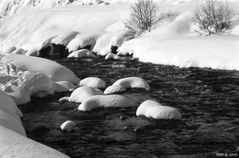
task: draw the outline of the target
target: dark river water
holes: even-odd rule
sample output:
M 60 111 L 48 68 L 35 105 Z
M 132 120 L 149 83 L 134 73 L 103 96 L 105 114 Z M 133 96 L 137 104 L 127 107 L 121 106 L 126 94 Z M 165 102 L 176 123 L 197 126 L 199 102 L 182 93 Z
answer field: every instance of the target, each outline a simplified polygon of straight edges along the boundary
M 156 120 L 151 120 L 141 117 L 136 117 L 136 108 L 96 109 L 91 112 L 80 112 L 76 110 L 79 104 L 73 103 L 59 103 L 58 99 L 64 96 L 70 96 L 70 92 L 57 94 L 43 99 L 35 98 L 29 103 L 20 107 L 24 114 L 23 120 L 23 124 L 27 132 L 28 137 L 54 148 L 68 155 L 73 158 L 90 157 L 105 157 L 109 158 L 140 157 L 154 158 L 159 157 L 187 158 L 202 157 L 226 157 L 228 153 L 232 157 L 239 157 L 239 72 L 235 71 L 227 71 L 207 69 L 191 68 L 180 68 L 172 66 L 166 66 L 147 63 L 143 63 L 136 61 L 107 61 L 100 59 L 66 59 L 56 61 L 71 69 L 81 79 L 92 76 L 99 77 L 106 81 L 108 87 L 118 79 L 131 76 L 137 76 L 145 79 L 150 83 L 151 89 L 150 93 L 139 89 L 130 90 L 121 94 L 137 100 L 138 104 L 147 99 L 155 99 L 159 102 L 165 105 L 177 108 L 182 113 L 182 120 L 178 121 Z M 62 132 L 59 127 L 65 120 L 74 120 L 77 124 L 75 130 L 71 132 Z

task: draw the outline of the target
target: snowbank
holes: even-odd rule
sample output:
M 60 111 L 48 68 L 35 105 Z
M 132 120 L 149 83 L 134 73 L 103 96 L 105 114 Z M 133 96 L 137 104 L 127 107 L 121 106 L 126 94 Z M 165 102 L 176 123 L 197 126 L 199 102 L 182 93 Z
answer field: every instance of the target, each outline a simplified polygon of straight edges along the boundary
M 158 27 L 151 32 L 148 32 L 144 34 L 139 38 L 124 42 L 122 46 L 118 50 L 120 54 L 134 53 L 133 54 L 134 57 L 139 58 L 140 61 L 145 62 L 150 62 L 160 64 L 171 65 L 175 65 L 181 67 L 207 67 L 216 69 L 220 69 L 239 70 L 239 48 L 238 44 L 239 40 L 239 36 L 230 35 L 226 35 L 202 36 L 195 32 L 195 28 L 192 24 L 192 12 L 186 12 L 179 15 L 176 19 L 169 23 Z M 236 29 L 233 30 L 236 32 Z
M 56 82 L 51 79 L 47 76 L 39 72 L 21 71 L 14 65 L 11 63 L 7 63 L 9 64 L 1 64 L 0 79 L 0 89 L 9 95 L 7 95 L 2 92 L 0 96 L 0 98 L 4 99 L 4 105 L 1 105 L 0 108 L 4 109 L 8 108 L 8 112 L 9 112 L 9 108 L 14 108 L 12 110 L 16 109 L 15 110 L 15 112 L 18 116 L 18 117 L 22 115 L 20 111 L 14 107 L 15 102 L 18 106 L 20 104 L 24 104 L 30 101 L 32 95 L 35 95 L 40 97 L 55 93 L 56 92 L 60 92 L 67 91 L 75 87 L 71 82 L 67 81 Z M 12 114 L 14 111 L 11 111 Z M 8 97 L 11 96 L 11 98 Z
M 39 143 L 36 142 L 21 135 L 4 127 L 0 126 L 0 147 L 1 145 L 0 152 L 1 158 L 17 157 L 20 158 L 46 158 L 70 158 L 56 150 Z
M 13 99 L 10 97 L 4 92 L 0 90 L 0 110 L 5 112 L 9 114 L 15 118 L 18 119 L 24 115 L 22 113 L 16 105 Z
M 23 126 L 22 125 L 21 120 L 19 118 L 17 119 L 12 116 L 9 114 L 5 112 L 0 110 L 0 127 L 3 126 L 20 134 L 24 136 L 26 136 L 25 130 Z
M 38 72 L 43 74 L 47 76 L 53 80 L 57 82 L 60 81 L 69 81 L 75 84 L 78 84 L 80 80 L 76 77 L 72 71 L 65 67 L 55 62 L 50 60 L 37 57 L 28 56 L 22 55 L 12 54 L 5 56 L 2 60 L 2 62 L 6 64 L 13 63 L 19 71 L 25 71 Z
M 228 35 L 220 35 L 208 37 L 199 36 L 192 21 L 193 11 L 200 1 L 188 0 L 161 0 L 157 1 L 160 5 L 161 11 L 166 13 L 171 12 L 173 16 L 167 18 L 156 25 L 151 32 L 146 32 L 136 39 L 128 40 L 125 36 L 127 31 L 124 26 L 124 22 L 129 15 L 129 10 L 130 2 L 123 0 L 102 0 L 104 1 L 91 0 L 75 1 L 71 3 L 67 0 L 58 2 L 55 0 L 45 1 L 47 0 L 29 1 L 17 0 L 20 2 L 8 6 L 15 6 L 19 8 L 26 6 L 36 8 L 30 11 L 25 10 L 12 16 L 2 18 L 0 21 L 0 47 L 2 52 L 12 52 L 14 47 L 16 53 L 23 53 L 28 50 L 27 54 L 37 55 L 37 52 L 47 44 L 55 43 L 66 46 L 69 52 L 77 51 L 78 49 L 87 47 L 92 51 L 102 55 L 106 55 L 111 52 L 112 46 L 120 47 L 118 51 L 121 54 L 132 54 L 141 61 L 184 67 L 196 66 L 194 67 L 207 67 L 219 69 L 232 69 L 239 70 L 237 62 L 238 58 L 238 20 L 234 22 L 232 30 L 228 32 Z M 239 15 L 239 2 L 235 0 L 230 0 L 229 4 L 235 11 L 235 13 Z M 75 4 L 97 4 L 100 3 L 109 3 L 113 5 L 99 5 L 75 6 Z M 4 0 L 0 5 L 7 6 L 8 2 Z M 235 19 L 239 19 L 236 14 Z
M 120 33 L 121 35 L 123 25 L 121 21 L 124 17 L 128 15 L 129 8 L 129 4 L 124 3 L 118 5 L 102 6 L 77 6 L 65 7 L 41 10 L 27 11 L 23 11 L 22 13 L 14 15 L 10 17 L 5 17 L 0 20 L 0 47 L 2 52 L 6 52 L 10 48 L 14 46 L 18 49 L 21 48 L 25 50 L 39 50 L 47 43 L 52 43 L 64 45 L 71 51 L 76 51 L 80 47 L 91 45 L 93 50 L 101 54 L 109 51 L 111 44 L 121 39 Z M 110 25 L 115 25 L 116 22 L 117 27 L 113 27 L 113 29 L 107 29 Z

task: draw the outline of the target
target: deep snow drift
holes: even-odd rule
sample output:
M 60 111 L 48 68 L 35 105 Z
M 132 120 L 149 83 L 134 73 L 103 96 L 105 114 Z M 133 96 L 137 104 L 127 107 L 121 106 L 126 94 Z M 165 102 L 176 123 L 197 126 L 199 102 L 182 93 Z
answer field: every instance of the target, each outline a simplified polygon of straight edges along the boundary
M 65 67 L 53 61 L 41 58 L 22 55 L 12 54 L 13 55 L 8 55 L 2 58 L 1 62 L 0 77 L 0 90 L 4 91 L 10 96 L 11 96 L 17 105 L 22 104 L 26 104 L 24 103 L 30 102 L 32 95 L 36 95 L 41 97 L 46 95 L 53 94 L 56 92 L 68 91 L 69 90 L 75 88 L 74 85 L 78 84 L 80 80 L 76 77 L 72 71 Z
M 174 65 L 182 67 L 207 67 L 219 69 L 232 69 L 239 70 L 238 55 L 239 50 L 238 45 L 239 39 L 238 35 L 239 19 L 238 10 L 239 6 L 239 2 L 234 0 L 228 1 L 230 6 L 234 9 L 235 14 L 233 27 L 228 33 L 212 36 L 202 36 L 197 33 L 197 29 L 193 24 L 192 17 L 192 13 L 199 1 L 187 0 L 174 1 L 170 0 L 163 0 L 157 1 L 163 13 L 173 13 L 171 16 L 158 23 L 156 27 L 150 32 L 146 32 L 136 39 L 129 40 L 126 35 L 127 30 L 123 24 L 129 15 L 129 9 L 130 3 L 119 1 L 121 0 L 95 1 L 91 0 L 79 1 L 74 1 L 72 4 L 67 1 L 43 1 L 28 1 L 24 2 L 19 0 L 19 3 L 9 4 L 9 8 L 24 8 L 24 6 L 33 6 L 34 9 L 26 10 L 17 9 L 17 13 L 11 16 L 7 16 L 1 19 L 0 34 L 0 47 L 1 52 L 8 53 L 12 52 L 17 53 L 35 54 L 43 47 L 52 43 L 66 46 L 69 52 L 77 51 L 78 49 L 86 46 L 90 46 L 91 50 L 101 55 L 106 55 L 111 52 L 111 46 L 119 46 L 118 53 L 121 54 L 131 53 L 141 61 L 161 64 Z M 80 5 L 83 4 L 111 4 L 109 5 Z M 0 5 L 6 6 L 7 1 L 3 1 Z

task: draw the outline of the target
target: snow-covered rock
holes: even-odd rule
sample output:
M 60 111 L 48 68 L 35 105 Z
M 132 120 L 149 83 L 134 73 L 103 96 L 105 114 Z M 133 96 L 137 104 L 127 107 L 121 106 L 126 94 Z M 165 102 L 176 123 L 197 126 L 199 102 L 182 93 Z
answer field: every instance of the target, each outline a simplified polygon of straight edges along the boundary
M 104 94 L 111 94 L 113 93 L 125 91 L 128 88 L 139 88 L 146 89 L 148 91 L 150 90 L 150 86 L 147 81 L 141 78 L 137 77 L 126 77 L 128 78 L 123 78 L 118 80 L 112 85 L 106 88 L 104 92 Z
M 62 123 L 60 127 L 62 131 L 65 131 L 69 132 L 73 130 L 73 129 L 76 125 L 76 123 L 72 121 L 68 120 L 69 121 L 64 121 L 66 122 Z
M 116 59 L 116 60 L 120 60 L 121 58 L 121 57 L 117 55 L 112 53 L 108 53 L 105 58 L 105 60 Z
M 95 58 L 96 56 L 88 50 L 86 49 L 80 49 L 82 50 L 78 50 L 73 52 L 66 57 L 69 58 L 79 58 L 90 57 Z
M 5 112 L 0 110 L 0 125 L 12 130 L 24 136 L 26 136 L 25 129 L 23 127 L 20 119 L 15 118 L 9 114 Z M 1 135 L 2 137 L 2 132 Z
M 97 95 L 101 95 L 104 93 L 100 90 L 95 88 L 84 86 L 85 87 L 80 87 L 74 90 L 70 96 L 71 97 L 64 97 L 59 100 L 60 102 L 67 101 L 79 103 L 81 103 L 87 99 L 93 96 Z
M 86 34 L 81 34 L 77 35 L 74 39 L 71 40 L 67 46 L 69 52 L 73 52 L 78 50 L 79 48 L 83 48 L 87 46 L 88 46 L 92 47 L 89 49 L 92 50 L 95 45 L 96 41 L 98 35 L 96 34 L 84 33 Z
M 105 81 L 104 81 L 101 79 L 97 77 L 88 77 L 84 79 L 83 79 L 80 81 L 79 86 L 86 86 L 96 88 L 102 89 L 105 88 Z
M 0 90 L 0 110 L 5 112 L 17 119 L 18 119 L 24 115 L 22 113 L 16 105 L 13 99 L 4 92 Z
M 164 106 L 157 102 L 152 100 L 146 100 L 148 101 L 144 101 L 138 108 L 136 112 L 136 115 L 139 116 L 144 116 L 148 118 L 159 119 L 181 119 L 181 113 L 176 109 L 172 107 L 166 106 Z
M 83 111 L 90 111 L 96 108 L 100 108 L 117 107 L 131 107 L 136 105 L 134 101 L 125 97 L 121 95 L 96 95 L 98 96 L 93 96 L 89 98 L 83 102 L 79 105 L 78 110 Z
M 29 56 L 15 54 L 11 54 L 6 56 L 2 59 L 2 62 L 8 64 L 8 63 L 12 63 L 16 66 L 19 71 L 24 71 L 39 72 L 47 76 L 53 80 L 57 82 L 60 81 L 69 81 L 73 83 L 74 84 L 78 84 L 80 80 L 80 79 L 76 77 L 74 73 L 69 69 L 53 61 L 46 59 L 37 57 Z

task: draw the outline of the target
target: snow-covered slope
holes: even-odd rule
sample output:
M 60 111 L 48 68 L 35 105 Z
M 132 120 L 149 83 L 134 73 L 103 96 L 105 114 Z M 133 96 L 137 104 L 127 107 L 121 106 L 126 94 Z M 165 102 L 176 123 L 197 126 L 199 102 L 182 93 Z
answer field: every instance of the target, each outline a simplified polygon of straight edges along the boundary
M 166 13 L 171 12 L 173 16 L 161 22 L 150 32 L 146 32 L 139 37 L 128 41 L 126 36 L 127 30 L 124 25 L 124 22 L 129 15 L 129 6 L 131 1 L 111 0 L 103 1 L 95 0 L 75 1 L 71 4 L 67 1 L 45 0 L 34 1 L 35 10 L 27 10 L 19 11 L 19 13 L 11 16 L 5 17 L 0 20 L 0 51 L 6 53 L 12 52 L 15 46 L 17 50 L 12 53 L 36 54 L 42 48 L 52 43 L 66 46 L 69 52 L 77 51 L 80 47 L 91 46 L 92 51 L 102 55 L 107 55 L 111 50 L 111 46 L 119 46 L 118 52 L 121 54 L 131 53 L 141 61 L 173 65 L 184 67 L 194 66 L 199 67 L 207 67 L 223 69 L 234 69 L 239 70 L 239 66 L 237 63 L 239 49 L 237 45 L 239 39 L 238 35 L 239 17 L 239 1 L 233 0 L 228 1 L 230 5 L 235 11 L 235 18 L 232 30 L 228 34 L 206 37 L 200 36 L 196 31 L 192 19 L 192 13 L 200 0 L 159 0 L 160 9 Z M 33 1 L 22 1 L 13 5 L 25 6 L 32 5 Z M 81 2 L 87 4 L 110 3 L 110 5 L 83 5 L 75 6 L 75 4 L 80 4 Z M 54 7 L 59 5 L 62 7 Z

